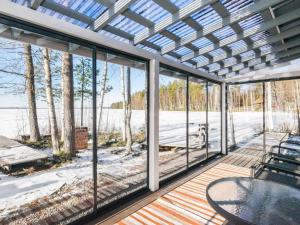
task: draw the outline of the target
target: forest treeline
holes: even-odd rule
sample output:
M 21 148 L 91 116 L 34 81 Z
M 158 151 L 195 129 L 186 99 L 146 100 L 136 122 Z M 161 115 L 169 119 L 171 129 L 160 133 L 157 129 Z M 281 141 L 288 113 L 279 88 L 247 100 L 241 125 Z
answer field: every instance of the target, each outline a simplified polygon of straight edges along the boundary
M 160 85 L 159 91 L 160 105 L 160 109 L 166 111 L 182 111 L 186 110 L 186 84 L 184 80 L 176 80 L 164 85 Z M 190 82 L 189 85 L 189 110 L 194 111 L 205 111 L 206 107 L 206 84 Z M 209 110 L 214 111 L 220 111 L 220 85 L 213 85 L 208 87 L 208 106 Z M 146 106 L 146 91 L 144 90 L 133 93 L 131 97 L 132 109 L 137 110 L 144 110 Z M 111 104 L 111 108 L 116 109 L 122 109 L 122 102 L 120 101 Z
M 274 110 L 279 111 L 284 111 L 288 112 L 297 110 L 299 103 L 298 97 L 300 92 L 300 80 L 288 80 L 284 81 L 274 81 L 265 83 L 265 101 L 263 97 L 263 83 L 250 84 L 234 85 L 230 86 L 228 96 L 229 109 L 232 111 L 242 112 L 251 111 L 263 111 L 263 103 L 265 102 L 266 106 L 266 111 Z

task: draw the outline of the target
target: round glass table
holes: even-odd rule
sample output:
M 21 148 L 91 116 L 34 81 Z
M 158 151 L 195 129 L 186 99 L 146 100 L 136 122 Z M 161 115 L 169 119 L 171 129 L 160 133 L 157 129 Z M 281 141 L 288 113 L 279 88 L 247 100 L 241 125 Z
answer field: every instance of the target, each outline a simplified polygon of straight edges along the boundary
M 209 203 L 215 210 L 232 224 L 237 224 L 276 225 L 300 225 L 300 190 L 292 187 L 269 181 L 243 177 L 232 177 L 230 178 L 224 178 L 214 181 L 208 185 L 206 192 L 207 199 Z

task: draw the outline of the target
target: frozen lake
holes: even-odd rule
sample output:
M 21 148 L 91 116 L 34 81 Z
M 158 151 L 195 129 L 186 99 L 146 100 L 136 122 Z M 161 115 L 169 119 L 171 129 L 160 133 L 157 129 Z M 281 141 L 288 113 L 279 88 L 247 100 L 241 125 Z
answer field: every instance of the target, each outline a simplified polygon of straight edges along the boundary
M 160 111 L 160 117 L 159 121 L 160 125 L 160 143 L 166 145 L 175 142 L 180 145 L 185 145 L 186 135 L 186 112 L 182 111 Z M 0 134 L 10 138 L 15 138 L 20 135 L 29 133 L 29 128 L 27 118 L 28 109 L 0 109 L 0 119 L 1 123 L 0 130 Z M 235 138 L 237 143 L 242 140 L 249 137 L 249 138 L 263 130 L 263 112 L 233 112 L 233 118 L 235 134 Z M 123 113 L 123 109 L 104 109 L 103 113 L 101 126 L 102 130 L 111 131 L 118 131 L 122 129 Z M 287 130 L 285 129 L 296 130 L 297 121 L 294 114 L 283 112 L 272 113 L 273 127 L 275 131 L 285 132 Z M 216 143 L 220 141 L 221 122 L 220 121 L 220 112 L 208 112 L 209 136 L 210 141 Z M 205 112 L 189 112 L 189 128 L 190 134 L 197 134 L 198 124 L 206 122 Z M 145 121 L 146 115 L 144 110 L 133 110 L 131 123 L 134 132 L 145 128 Z M 46 108 L 40 108 L 38 111 L 38 116 L 39 126 L 42 134 L 47 133 L 48 127 L 48 113 Z M 91 128 L 92 118 L 92 108 L 84 108 L 84 126 Z M 75 113 L 76 126 L 80 126 L 80 110 L 76 108 Z M 57 113 L 57 117 L 59 128 L 61 124 L 61 115 L 59 107 Z M 229 130 L 228 135 L 229 142 L 231 141 L 230 134 L 230 121 L 228 117 L 228 126 Z M 269 128 L 269 120 L 266 118 L 266 127 Z

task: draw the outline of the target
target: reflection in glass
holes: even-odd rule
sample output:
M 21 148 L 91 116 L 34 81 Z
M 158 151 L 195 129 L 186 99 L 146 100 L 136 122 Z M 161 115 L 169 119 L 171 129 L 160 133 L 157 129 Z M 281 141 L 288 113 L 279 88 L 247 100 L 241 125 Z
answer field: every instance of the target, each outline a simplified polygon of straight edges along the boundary
M 207 108 L 208 112 L 207 117 L 208 115 L 208 122 L 207 126 L 208 134 L 208 157 L 209 157 L 217 153 L 221 152 L 221 86 L 218 84 L 214 84 L 209 82 L 208 85 Z
M 282 81 L 273 81 L 265 83 L 265 107 L 266 111 L 265 115 L 266 137 L 266 150 L 270 151 L 272 146 L 279 144 L 280 140 L 287 138 L 289 133 L 296 134 L 300 134 L 300 116 L 299 112 L 300 108 L 299 106 L 300 80 L 284 80 Z
M 259 151 L 263 150 L 263 107 L 263 87 L 262 83 L 252 83 L 254 84 L 249 84 L 233 85 L 229 86 L 228 101 L 228 120 L 228 147 L 232 150 L 240 148 L 247 149 L 255 149 Z
M 98 122 L 97 120 L 98 146 L 97 153 L 98 157 L 97 170 L 97 197 L 98 207 L 101 207 L 113 201 L 121 198 L 139 189 L 146 187 L 147 183 L 147 139 L 146 135 L 147 119 L 146 113 L 147 109 L 147 84 L 145 63 L 138 62 L 115 55 L 103 53 L 98 50 L 97 57 L 97 87 L 98 91 L 97 98 L 98 107 L 97 105 Z
M 159 81 L 160 86 L 159 91 L 160 108 L 159 115 L 159 154 L 160 176 L 161 180 L 169 177 L 187 168 L 187 133 L 186 125 L 187 121 L 186 112 L 186 76 L 176 72 L 161 69 Z M 167 76 L 162 74 L 170 74 L 171 72 L 172 76 Z
M 93 198 L 92 153 L 90 144 L 91 138 L 91 61 L 92 51 L 79 45 L 71 47 L 72 44 L 13 28 L 8 28 L 0 35 L 12 37 L 6 33 L 19 32 L 19 40 L 0 39 L 0 75 L 1 123 L 0 134 L 4 139 L 1 146 L 0 158 L 5 161 L 9 157 L 12 161 L 6 165 L 6 169 L 0 171 L 0 224 L 43 224 L 47 222 L 54 224 L 70 222 L 89 213 L 93 210 Z
M 188 115 L 189 121 L 188 125 L 189 131 L 189 166 L 191 166 L 202 161 L 206 159 L 207 136 L 206 127 L 206 108 L 207 94 L 206 81 L 196 78 L 189 76 L 189 88 L 188 86 L 189 93 L 189 117 Z

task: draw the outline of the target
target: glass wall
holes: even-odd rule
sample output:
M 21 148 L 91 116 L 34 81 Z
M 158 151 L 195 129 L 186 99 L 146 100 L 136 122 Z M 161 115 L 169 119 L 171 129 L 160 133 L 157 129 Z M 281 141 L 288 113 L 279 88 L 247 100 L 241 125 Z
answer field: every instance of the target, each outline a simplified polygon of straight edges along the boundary
M 221 89 L 220 85 L 209 82 L 207 88 L 208 88 L 207 103 L 207 111 L 208 122 L 207 126 L 208 146 L 208 157 L 209 157 L 216 154 L 221 152 Z
M 280 140 L 287 138 L 289 133 L 296 134 L 300 134 L 300 121 L 299 104 L 300 84 L 300 80 L 285 80 L 281 81 L 271 81 L 265 83 L 265 116 L 266 138 L 266 150 L 269 151 L 271 147 L 278 144 Z
M 0 33 L 0 196 L 0 224 L 65 224 L 76 220 L 132 193 L 147 187 L 147 167 L 148 153 L 147 130 L 148 124 L 147 107 L 147 63 L 142 60 L 96 50 L 96 46 L 83 47 L 86 43 L 76 44 L 53 38 L 14 27 L 2 26 L 6 28 Z M 97 149 L 93 149 L 93 123 L 96 122 Z M 93 103 L 95 99 L 97 103 L 96 112 L 98 120 L 95 121 Z M 96 90 L 96 99 L 93 98 L 93 83 L 95 76 Z
M 187 77 L 183 74 L 161 68 L 161 73 L 159 79 L 159 104 L 160 108 L 159 113 L 159 154 L 160 176 L 161 180 L 167 178 L 186 169 L 187 167 L 187 123 L 186 100 L 187 96 L 186 91 Z
M 298 96 L 300 92 L 300 80 L 282 80 L 280 81 L 274 81 L 244 84 L 229 85 L 228 94 L 228 109 L 227 113 L 228 135 L 228 144 L 229 150 L 237 150 L 237 151 L 249 154 L 250 149 L 253 155 L 255 151 L 270 151 L 273 146 L 279 144 L 281 140 L 287 139 L 289 133 L 294 134 L 299 134 L 300 120 L 300 114 Z
M 127 59 L 123 57 L 98 51 L 97 56 L 97 81 L 98 85 L 97 104 L 98 117 L 97 126 L 97 135 L 98 147 L 97 154 L 98 158 L 97 169 L 97 196 L 98 208 L 131 193 L 147 186 L 147 106 L 147 82 L 146 63 Z
M 188 126 L 189 130 L 188 132 L 189 136 L 189 165 L 191 166 L 200 162 L 206 159 L 207 153 L 207 114 L 206 110 L 207 100 L 207 82 L 201 79 L 190 76 L 189 79 L 189 84 L 188 88 L 189 92 L 188 116 L 189 120 Z
M 90 136 L 92 125 L 91 102 L 92 85 L 92 50 L 79 45 L 72 45 L 68 43 L 12 27 L 8 27 L 1 35 L 7 37 L 6 33 L 14 33 L 19 35 L 15 40 L 0 38 L 1 72 L 0 98 L 1 128 L 0 133 L 1 137 L 0 156 L 1 160 L 0 185 L 0 224 L 24 224 L 43 223 L 50 220 L 54 224 L 75 220 L 93 211 L 93 189 L 92 162 L 93 156 L 90 143 Z
M 264 135 L 263 122 L 264 109 L 263 104 L 264 100 L 263 87 L 263 83 L 253 83 L 249 84 L 230 85 L 228 89 L 228 112 L 227 110 L 228 144 L 229 150 L 243 149 L 258 150 L 263 150 L 263 139 Z
M 160 102 L 159 123 L 159 139 L 160 179 L 163 180 L 181 172 L 194 165 L 200 163 L 209 157 L 221 152 L 221 86 L 219 85 L 189 74 L 161 66 L 159 80 L 160 86 L 159 90 L 160 94 L 159 98 Z

